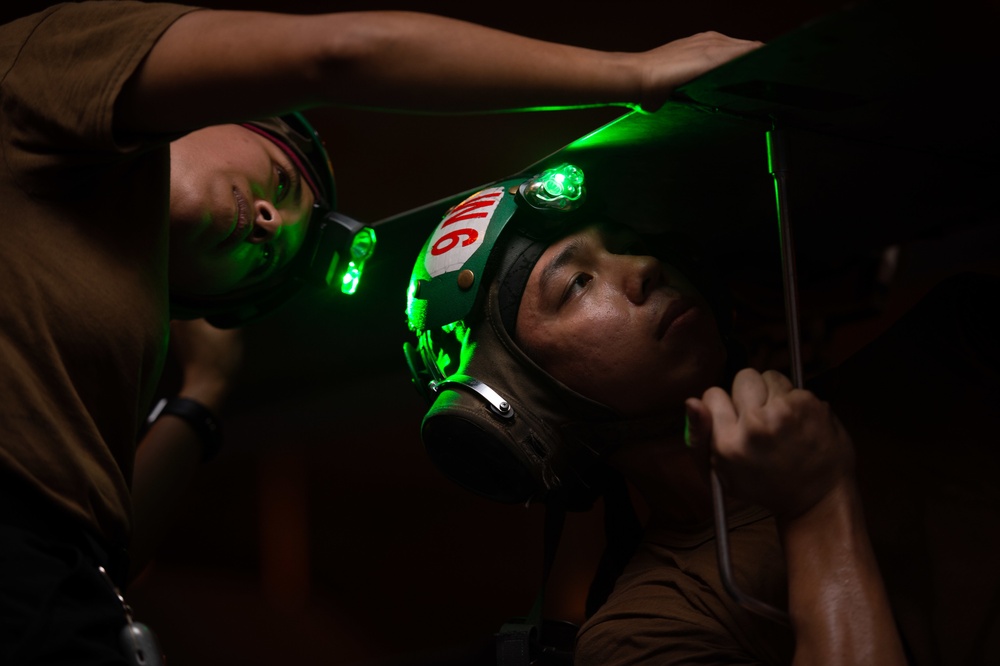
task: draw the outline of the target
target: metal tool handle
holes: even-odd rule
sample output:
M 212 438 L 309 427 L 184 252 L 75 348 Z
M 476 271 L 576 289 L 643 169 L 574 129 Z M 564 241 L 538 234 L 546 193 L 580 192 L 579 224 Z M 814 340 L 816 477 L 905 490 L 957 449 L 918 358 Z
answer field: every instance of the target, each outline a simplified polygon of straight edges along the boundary
M 782 273 L 791 380 L 796 389 L 803 386 L 802 356 L 798 322 L 798 300 L 795 255 L 786 189 L 787 165 L 787 146 L 783 132 L 773 129 L 766 133 L 769 169 L 774 179 L 782 266 Z M 787 613 L 742 592 L 736 584 L 732 574 L 724 494 L 717 473 L 711 470 L 711 482 L 716 534 L 718 564 L 721 580 L 725 589 L 736 602 L 749 611 L 780 623 L 789 624 L 790 620 Z

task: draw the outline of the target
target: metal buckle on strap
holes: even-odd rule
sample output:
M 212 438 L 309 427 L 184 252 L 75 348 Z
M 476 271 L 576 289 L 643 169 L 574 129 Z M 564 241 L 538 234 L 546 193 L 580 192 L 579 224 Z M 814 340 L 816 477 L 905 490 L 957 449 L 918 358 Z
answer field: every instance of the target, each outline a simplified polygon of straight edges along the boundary
M 492 412 L 501 417 L 507 419 L 513 418 L 514 411 L 510 403 L 501 396 L 488 385 L 471 376 L 463 375 L 454 375 L 440 382 L 431 382 L 430 389 L 436 393 L 446 389 L 464 388 L 473 392 L 486 402 Z

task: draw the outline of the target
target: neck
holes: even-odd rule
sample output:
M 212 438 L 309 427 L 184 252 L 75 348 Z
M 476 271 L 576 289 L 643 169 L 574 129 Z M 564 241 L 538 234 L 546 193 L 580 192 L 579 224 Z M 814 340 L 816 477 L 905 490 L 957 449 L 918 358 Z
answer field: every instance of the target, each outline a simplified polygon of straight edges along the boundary
M 681 441 L 677 443 L 656 442 L 637 448 L 619 468 L 629 478 L 648 506 L 650 514 L 650 522 L 669 527 L 697 527 L 711 523 L 713 515 L 710 485 L 706 471 L 694 454 Z
M 698 452 L 688 448 L 683 437 L 683 418 L 672 418 L 653 421 L 627 421 L 618 429 L 616 446 L 607 461 L 620 472 L 641 495 L 648 507 L 651 521 L 675 527 L 691 527 L 709 524 L 712 519 L 712 500 L 707 465 Z

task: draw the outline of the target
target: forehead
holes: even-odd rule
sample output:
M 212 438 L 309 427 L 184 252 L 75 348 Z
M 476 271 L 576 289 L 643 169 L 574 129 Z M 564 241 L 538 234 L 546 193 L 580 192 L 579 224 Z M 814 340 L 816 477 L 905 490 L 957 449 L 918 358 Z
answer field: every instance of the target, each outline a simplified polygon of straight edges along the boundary
M 540 256 L 529 277 L 528 284 L 537 283 L 549 277 L 555 272 L 570 265 L 576 260 L 586 257 L 588 252 L 599 250 L 613 250 L 638 238 L 638 234 L 625 226 L 609 222 L 598 222 L 589 224 L 552 243 Z

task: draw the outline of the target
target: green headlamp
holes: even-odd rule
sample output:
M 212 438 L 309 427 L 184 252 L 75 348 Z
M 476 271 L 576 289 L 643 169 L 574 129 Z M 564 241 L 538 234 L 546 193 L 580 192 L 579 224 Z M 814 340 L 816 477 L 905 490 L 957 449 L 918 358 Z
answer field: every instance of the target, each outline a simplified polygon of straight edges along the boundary
M 407 314 L 410 330 L 419 335 L 463 319 L 472 311 L 491 265 L 493 251 L 504 230 L 515 217 L 519 233 L 531 238 L 546 238 L 567 225 L 570 213 L 579 209 L 587 198 L 583 171 L 571 164 L 563 164 L 526 179 L 522 177 L 505 180 L 477 192 L 449 210 L 425 244 L 414 267 L 408 293 Z
M 345 294 L 354 294 L 361 278 L 365 263 L 374 253 L 376 242 L 375 232 L 372 228 L 336 211 L 328 211 L 318 219 L 313 219 L 310 226 L 311 242 L 302 250 L 300 270 L 309 283 L 322 287 L 335 287 Z

